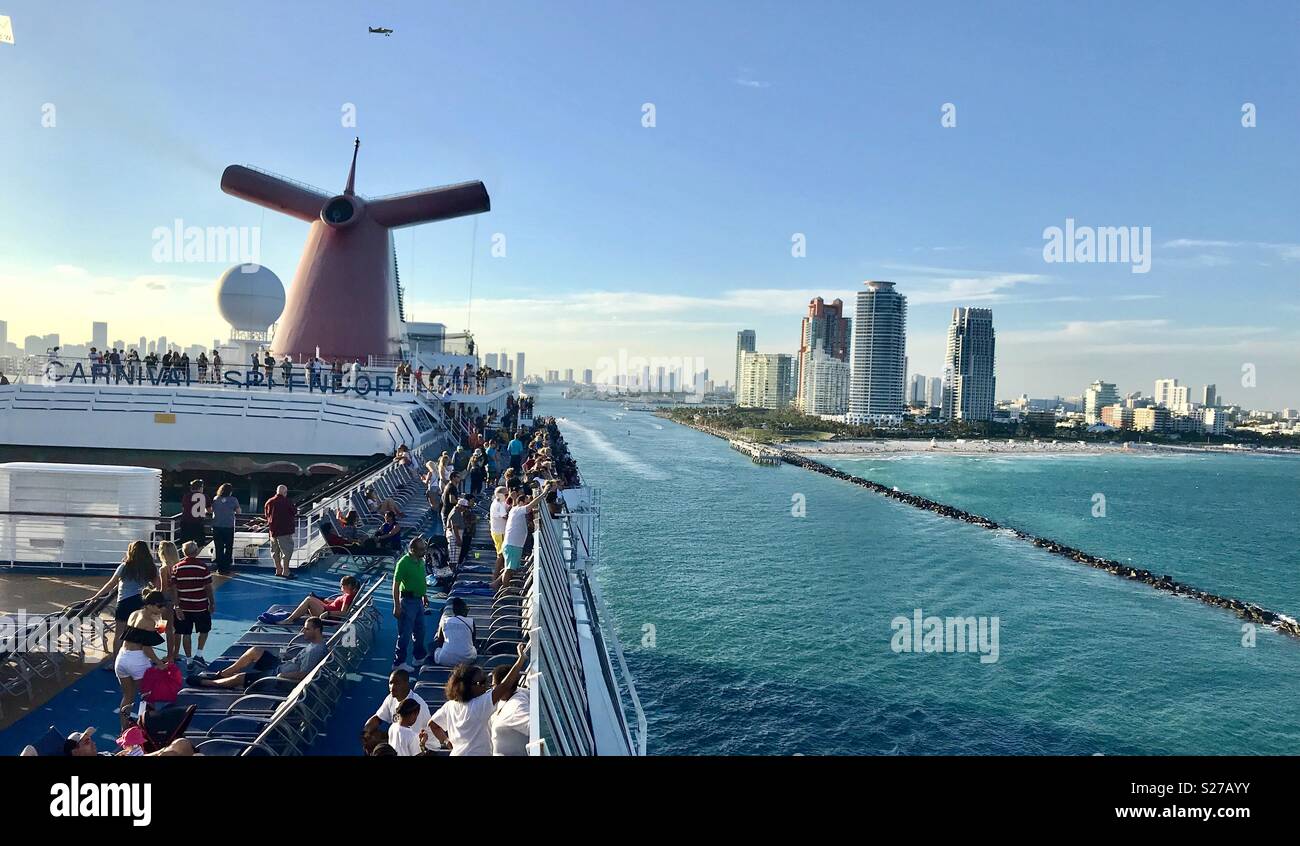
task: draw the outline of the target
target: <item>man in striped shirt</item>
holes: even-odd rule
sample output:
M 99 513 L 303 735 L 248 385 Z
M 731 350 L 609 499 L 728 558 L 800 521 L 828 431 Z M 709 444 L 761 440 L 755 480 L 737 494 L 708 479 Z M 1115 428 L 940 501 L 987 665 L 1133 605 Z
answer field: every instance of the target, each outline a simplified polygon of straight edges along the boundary
M 212 613 L 215 609 L 214 591 L 212 577 L 206 562 L 198 557 L 199 545 L 193 541 L 188 541 L 181 547 L 185 557 L 173 570 L 172 578 L 175 588 L 176 599 L 175 618 L 176 633 L 182 637 L 182 646 L 186 656 L 199 663 L 207 665 L 202 653 L 211 628 Z M 191 634 L 195 631 L 199 632 L 197 649 L 191 656 Z

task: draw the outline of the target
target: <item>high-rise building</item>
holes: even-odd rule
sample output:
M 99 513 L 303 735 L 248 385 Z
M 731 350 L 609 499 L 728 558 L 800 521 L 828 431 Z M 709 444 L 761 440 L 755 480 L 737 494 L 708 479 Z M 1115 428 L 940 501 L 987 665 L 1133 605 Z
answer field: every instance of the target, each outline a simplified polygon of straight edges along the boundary
M 516 353 L 514 377 L 515 381 L 522 381 L 525 377 L 525 354 L 521 352 Z
M 864 290 L 858 291 L 853 330 L 852 374 L 850 390 L 849 421 L 857 423 L 900 423 L 904 405 L 907 299 L 896 291 L 892 281 L 867 281 Z
M 1092 383 L 1084 392 L 1084 405 L 1085 421 L 1089 426 L 1102 421 L 1101 410 L 1107 406 L 1118 405 L 1120 401 L 1115 384 L 1097 380 Z
M 591 385 L 593 382 L 593 371 L 590 369 L 583 369 L 583 384 L 587 385 Z
M 744 407 L 776 409 L 786 407 L 793 401 L 796 387 L 795 358 L 788 354 L 764 354 L 742 350 L 740 354 L 741 368 L 737 405 Z
M 1202 419 L 1203 431 L 1207 434 L 1222 435 L 1226 433 L 1227 423 L 1227 413 L 1222 409 L 1211 405 L 1202 409 Z M 1215 386 L 1208 386 L 1212 389 Z
M 573 382 L 574 371 L 571 367 L 565 370 L 565 381 L 571 383 Z
M 92 339 L 91 344 L 98 350 L 104 350 L 108 345 L 108 326 L 106 322 L 92 322 Z
M 496 369 L 498 357 L 497 353 L 486 353 L 484 356 L 484 366 L 490 369 Z
M 944 417 L 951 420 L 991 421 L 995 400 L 995 336 L 991 310 L 983 308 L 954 308 L 948 334 L 945 359 L 945 372 L 951 374 L 950 390 L 945 396 Z
M 843 316 L 843 302 L 838 298 L 828 305 L 821 296 L 809 301 L 807 315 L 802 319 L 800 347 L 798 357 L 798 389 L 796 401 L 797 408 L 811 413 L 805 400 L 807 392 L 806 378 L 808 365 L 814 351 L 820 350 L 830 356 L 844 362 L 848 361 L 851 340 L 850 329 L 851 321 Z
M 1101 407 L 1097 415 L 1097 421 L 1092 421 L 1091 425 L 1099 422 L 1116 429 L 1129 429 L 1134 427 L 1134 421 L 1135 409 L 1120 404 L 1109 404 Z
M 1172 417 L 1167 408 L 1158 406 L 1133 409 L 1133 428 L 1146 431 L 1163 432 L 1170 429 Z
M 0 354 L 6 348 L 8 343 L 7 332 L 7 321 L 0 320 Z
M 1168 408 L 1172 406 L 1174 389 L 1179 386 L 1177 378 L 1170 378 L 1168 379 L 1156 379 L 1155 384 L 1153 398 L 1157 406 Z
M 827 353 L 823 350 L 814 348 L 805 363 L 802 373 L 803 411 L 808 414 L 827 415 L 842 415 L 847 411 L 851 368 L 848 362 Z
M 926 401 L 927 378 L 921 374 L 913 374 L 909 382 L 908 394 L 907 398 L 909 406 L 924 406 Z
M 741 366 L 741 357 L 744 352 L 756 352 L 756 331 L 751 329 L 747 329 L 737 332 L 736 360 L 735 364 L 736 386 L 736 396 L 738 401 L 740 392 Z
M 1212 408 L 1219 405 L 1217 393 L 1217 386 L 1213 384 L 1204 385 L 1202 396 L 1202 405 L 1207 408 Z
M 943 381 L 942 377 L 932 377 L 928 379 L 926 390 L 925 401 L 926 406 L 930 408 L 941 408 L 943 399 Z
M 1168 409 L 1177 414 L 1184 415 L 1189 413 L 1192 405 L 1190 391 L 1190 387 L 1185 385 L 1175 385 L 1169 393 Z

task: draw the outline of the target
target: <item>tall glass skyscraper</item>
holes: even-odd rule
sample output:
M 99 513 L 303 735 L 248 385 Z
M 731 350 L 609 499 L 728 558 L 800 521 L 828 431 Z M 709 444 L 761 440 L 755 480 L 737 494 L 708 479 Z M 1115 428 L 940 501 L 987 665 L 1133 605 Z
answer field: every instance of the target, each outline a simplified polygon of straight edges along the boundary
M 951 420 L 987 421 L 992 419 L 995 400 L 995 340 L 991 309 L 969 308 L 954 308 L 948 334 L 945 361 L 945 374 L 948 378 L 950 389 L 944 394 L 944 417 Z
M 906 298 L 896 291 L 892 281 L 867 281 L 864 290 L 858 292 L 853 330 L 852 368 L 848 420 L 856 423 L 887 424 L 900 422 L 904 406 L 906 367 Z
M 735 358 L 735 380 L 733 384 L 733 390 L 738 399 L 740 393 L 741 371 L 741 361 L 742 353 L 756 351 L 756 335 L 755 330 L 748 329 L 737 332 L 737 344 Z

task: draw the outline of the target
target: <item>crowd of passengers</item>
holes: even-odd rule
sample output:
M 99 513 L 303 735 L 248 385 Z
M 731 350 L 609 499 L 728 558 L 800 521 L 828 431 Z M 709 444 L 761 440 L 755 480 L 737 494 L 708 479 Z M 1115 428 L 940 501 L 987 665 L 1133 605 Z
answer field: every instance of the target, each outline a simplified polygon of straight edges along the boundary
M 221 383 L 225 368 L 235 363 L 223 361 L 219 350 L 201 351 L 193 360 L 187 351 L 150 352 L 142 356 L 136 347 L 102 349 L 91 347 L 87 356 L 91 365 L 121 368 L 130 381 L 169 375 L 184 382 Z M 355 386 L 364 366 L 359 359 L 347 360 L 314 356 L 301 363 L 295 363 L 288 355 L 277 359 L 270 351 L 250 352 L 247 371 L 260 375 L 267 386 L 286 385 L 297 375 L 308 386 L 326 385 L 336 388 Z M 410 361 L 401 361 L 395 366 L 393 388 L 398 391 L 427 392 L 446 400 L 454 394 L 486 395 L 491 379 L 508 376 L 503 370 L 467 363 L 457 366 L 434 368 L 426 372 L 422 366 L 413 367 Z
M 491 488 L 486 514 L 496 555 L 491 588 L 510 591 L 532 548 L 535 509 L 544 507 L 555 517 L 565 508 L 557 491 L 580 484 L 576 466 L 553 419 L 540 419 L 508 437 L 500 430 L 483 437 L 485 418 L 478 418 L 453 450 L 417 469 L 405 444 L 396 451 L 392 462 L 410 467 L 424 483 L 429 508 L 436 514 L 431 538 L 411 537 L 392 574 L 393 604 L 398 630 L 388 695 L 362 730 L 363 751 L 375 756 L 435 754 L 434 749 L 450 750 L 450 755 L 523 755 L 529 734 L 529 689 L 520 686 L 527 650 L 521 643 L 515 664 L 488 672 L 476 663 L 478 633 L 466 602 L 457 596 L 446 603 L 431 642 L 426 642 L 424 617 L 429 611 L 429 577 L 441 588 L 449 587 L 466 558 L 478 524 L 480 502 Z M 301 623 L 302 648 L 278 650 L 252 646 L 219 672 L 208 672 L 204 651 L 217 607 L 212 570 L 226 571 L 231 541 L 217 535 L 241 510 L 229 484 L 220 485 L 209 502 L 203 480 L 194 480 L 182 501 L 182 521 L 177 541 L 161 541 L 152 553 L 145 541 L 134 541 L 108 581 L 91 597 L 92 602 L 116 590 L 112 651 L 103 668 L 114 672 L 123 692 L 119 708 L 121 753 L 99 752 L 90 728 L 67 737 L 64 754 L 194 755 L 193 745 L 183 738 L 149 754 L 128 740 L 137 737 L 137 701 L 182 673 L 186 685 L 241 690 L 264 676 L 300 681 L 327 656 L 325 622 L 346 619 L 362 585 L 354 575 L 342 576 L 337 594 L 327 597 L 309 594 L 286 616 L 259 619 L 282 625 Z M 340 514 L 344 536 L 336 539 L 356 551 L 396 551 L 403 543 L 400 507 L 371 488 L 364 493 L 372 508 L 385 515 L 385 523 L 369 537 L 360 536 L 357 513 Z M 262 510 L 275 553 L 277 575 L 287 574 L 296 510 L 283 484 Z M 412 688 L 410 675 L 424 662 L 452 669 L 445 687 L 446 701 L 434 714 Z M 206 522 L 212 522 L 214 557 L 204 558 Z M 517 420 L 518 406 L 511 404 L 506 419 Z

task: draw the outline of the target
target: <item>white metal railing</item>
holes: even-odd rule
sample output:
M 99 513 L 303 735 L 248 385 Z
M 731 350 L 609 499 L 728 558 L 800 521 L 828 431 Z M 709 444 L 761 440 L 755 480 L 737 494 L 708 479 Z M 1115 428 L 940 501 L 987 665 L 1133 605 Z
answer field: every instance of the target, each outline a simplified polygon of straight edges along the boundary
M 578 573 L 589 608 L 593 608 L 593 635 L 602 641 L 601 654 L 607 656 L 612 655 L 615 663 L 607 662 L 604 668 L 609 688 L 618 698 L 616 710 L 621 720 L 630 745 L 641 755 L 646 755 L 648 726 L 635 684 L 615 629 L 592 571 L 592 567 L 599 559 L 599 489 L 587 487 L 580 490 L 586 497 L 575 497 L 579 502 L 576 508 L 568 503 L 562 518 L 565 531 L 561 537 L 570 566 Z M 627 718 L 629 711 L 637 723 L 634 730 L 628 725 Z
M 628 754 L 646 754 L 646 720 L 616 635 L 600 621 L 605 612 L 599 592 L 589 579 L 587 569 L 577 558 L 578 538 L 566 514 L 553 519 L 544 507 L 538 515 L 534 537 L 533 583 L 530 600 L 535 628 L 532 650 L 533 687 L 536 704 L 530 727 L 530 751 L 534 754 L 590 755 L 598 752 L 591 719 L 588 680 L 584 673 L 573 589 L 579 589 L 599 656 L 603 685 L 610 698 L 609 707 L 619 720 Z M 630 726 L 627 717 L 629 708 L 635 716 L 635 729 Z M 617 670 L 610 659 L 611 651 L 617 661 Z

